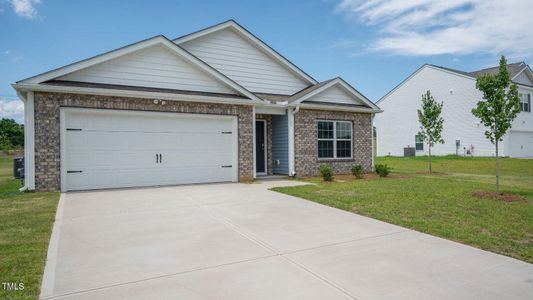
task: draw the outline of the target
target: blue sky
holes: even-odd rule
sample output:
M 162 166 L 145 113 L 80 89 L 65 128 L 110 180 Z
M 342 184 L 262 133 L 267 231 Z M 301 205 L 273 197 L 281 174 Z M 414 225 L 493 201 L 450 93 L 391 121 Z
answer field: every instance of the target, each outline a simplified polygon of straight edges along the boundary
M 10 85 L 15 81 L 159 34 L 172 38 L 230 19 L 234 19 L 319 81 L 340 75 L 373 101 L 377 100 L 425 62 L 469 71 L 495 65 L 499 55 L 506 54 L 510 61 L 530 61 L 533 50 L 532 16 L 533 0 L 449 0 L 445 1 L 395 0 L 364 1 L 360 0 L 250 1 L 103 1 L 0 0 L 0 116 L 21 119 L 22 107 Z

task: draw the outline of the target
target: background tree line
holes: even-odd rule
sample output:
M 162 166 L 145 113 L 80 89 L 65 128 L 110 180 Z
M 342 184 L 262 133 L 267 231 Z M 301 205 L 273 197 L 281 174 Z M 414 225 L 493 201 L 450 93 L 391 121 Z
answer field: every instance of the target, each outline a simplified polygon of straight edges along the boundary
M 18 123 L 13 119 L 2 118 L 0 121 L 0 150 L 14 150 L 23 149 L 24 145 L 24 125 Z

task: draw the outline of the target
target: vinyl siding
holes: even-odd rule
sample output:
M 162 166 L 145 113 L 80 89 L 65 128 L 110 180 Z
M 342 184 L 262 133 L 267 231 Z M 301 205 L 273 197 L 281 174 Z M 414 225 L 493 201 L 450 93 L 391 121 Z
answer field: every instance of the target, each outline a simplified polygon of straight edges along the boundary
M 482 99 L 482 94 L 475 88 L 475 80 L 441 70 L 426 66 L 380 102 L 377 104 L 385 111 L 375 115 L 375 123 L 377 130 L 377 156 L 384 156 L 389 154 L 395 156 L 403 156 L 403 148 L 407 146 L 415 147 L 415 136 L 419 130 L 419 125 L 417 111 L 421 106 L 421 96 L 429 89 L 434 97 L 438 102 L 444 102 L 442 115 L 444 119 L 444 127 L 442 136 L 446 144 L 436 145 L 432 150 L 432 154 L 439 155 L 456 154 L 455 140 L 461 140 L 459 155 L 464 153 L 463 147 L 474 146 L 474 156 L 494 156 L 494 147 L 484 136 L 485 129 L 471 113 L 477 102 Z M 417 151 L 417 155 L 427 154 L 428 147 L 424 144 L 424 151 Z
M 272 160 L 273 172 L 275 174 L 288 174 L 289 170 L 288 161 L 288 119 L 287 115 L 272 115 Z M 279 160 L 280 164 L 277 164 L 277 160 Z
M 356 98 L 348 93 L 340 86 L 335 85 L 304 101 L 305 102 L 322 102 L 342 104 L 357 104 L 361 105 L 365 103 L 360 100 Z
M 290 71 L 285 67 L 271 57 L 254 46 L 231 29 L 227 28 L 184 43 L 179 45 L 187 50 L 233 80 L 252 92 L 290 95 L 308 86 L 308 83 Z
M 533 131 L 533 112 L 520 112 L 515 119 L 512 124 L 511 130 L 518 131 Z M 529 94 L 531 98 L 531 102 L 533 105 L 533 88 L 529 89 L 526 89 L 522 87 L 518 87 L 518 92 L 522 94 Z
M 178 55 L 160 45 L 151 47 L 75 72 L 59 78 L 61 80 L 111 84 L 173 89 L 195 91 L 237 94 L 233 90 L 196 67 L 178 56 Z
M 533 85 L 533 80 L 529 77 L 527 73 L 528 71 L 526 70 L 522 72 L 512 81 L 522 84 L 529 85 Z

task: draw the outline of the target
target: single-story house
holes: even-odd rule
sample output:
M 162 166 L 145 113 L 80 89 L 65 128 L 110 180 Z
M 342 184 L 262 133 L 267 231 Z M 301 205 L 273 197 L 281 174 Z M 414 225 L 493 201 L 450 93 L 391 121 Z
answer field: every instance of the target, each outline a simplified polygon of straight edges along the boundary
M 372 121 L 374 114 L 382 110 L 341 78 L 318 82 L 233 20 L 230 20 L 172 40 L 160 35 L 19 81 L 12 85 L 25 105 L 25 189 L 43 191 L 65 191 L 112 188 L 252 180 L 259 176 L 273 174 L 310 176 L 317 175 L 320 164 L 329 164 L 336 173 L 348 173 L 352 165 L 362 165 L 367 172 L 373 168 Z
M 442 135 L 445 144 L 436 144 L 432 149 L 432 154 L 439 155 L 458 154 L 456 155 L 495 156 L 495 147 L 485 136 L 486 129 L 471 112 L 483 98 L 482 94 L 476 87 L 476 77 L 482 74 L 494 74 L 498 72 L 499 67 L 495 67 L 469 72 L 429 64 L 425 64 L 380 99 L 377 104 L 385 111 L 375 117 L 377 141 L 377 156 L 404 156 L 404 148 L 414 149 L 415 155 L 427 155 L 428 147 L 418 135 L 420 128 L 417 111 L 422 105 L 422 94 L 429 90 L 436 101 L 443 102 L 443 109 L 441 114 L 444 119 Z M 499 155 L 513 157 L 533 157 L 533 113 L 531 113 L 531 96 L 533 92 L 533 74 L 531 68 L 523 62 L 519 62 L 506 65 L 512 81 L 517 85 L 520 99 L 520 111 L 500 144 Z

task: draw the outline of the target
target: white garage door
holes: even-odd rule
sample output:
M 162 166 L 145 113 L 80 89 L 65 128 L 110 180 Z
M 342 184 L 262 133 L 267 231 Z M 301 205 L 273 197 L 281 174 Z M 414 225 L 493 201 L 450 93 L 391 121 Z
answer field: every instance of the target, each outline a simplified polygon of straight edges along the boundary
M 61 122 L 62 138 L 61 142 L 62 148 L 62 191 L 79 190 L 197 183 L 237 181 L 237 117 L 231 116 L 121 111 L 63 108 Z
M 509 140 L 509 157 L 533 157 L 533 132 L 511 132 Z

